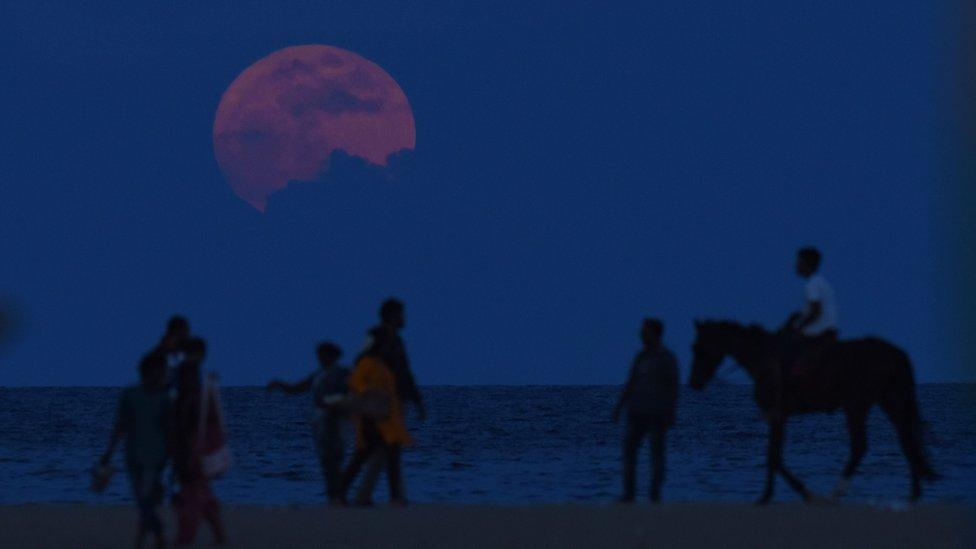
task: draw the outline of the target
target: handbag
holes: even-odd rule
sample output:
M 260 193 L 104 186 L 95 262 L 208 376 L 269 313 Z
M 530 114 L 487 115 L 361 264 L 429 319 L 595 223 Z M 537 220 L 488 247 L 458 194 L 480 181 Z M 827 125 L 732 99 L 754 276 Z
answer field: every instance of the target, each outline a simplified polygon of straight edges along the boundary
M 202 472 L 208 478 L 216 478 L 225 473 L 233 465 L 233 456 L 228 443 L 216 375 L 211 373 L 207 377 L 201 395 L 200 421 L 198 428 L 198 443 L 202 460 Z

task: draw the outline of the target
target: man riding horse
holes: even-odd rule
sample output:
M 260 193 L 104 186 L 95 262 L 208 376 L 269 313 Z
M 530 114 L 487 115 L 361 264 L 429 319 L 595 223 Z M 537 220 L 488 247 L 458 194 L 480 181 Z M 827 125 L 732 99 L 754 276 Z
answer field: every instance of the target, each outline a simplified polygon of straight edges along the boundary
M 834 342 L 837 337 L 837 312 L 834 293 L 831 285 L 819 271 L 822 258 L 821 253 L 815 248 L 809 246 L 799 249 L 796 264 L 796 271 L 798 275 L 806 280 L 805 289 L 806 302 L 804 311 L 796 313 L 791 317 L 793 329 L 812 343 L 827 343 Z
M 778 348 L 771 359 L 778 363 L 771 369 L 770 390 L 772 398 L 767 413 L 772 417 L 782 417 L 786 412 L 785 407 L 818 407 L 819 403 L 799 401 L 796 397 L 797 391 L 789 391 L 802 383 L 809 389 L 803 393 L 821 393 L 817 387 L 809 387 L 816 382 L 816 370 L 824 352 L 837 341 L 837 309 L 833 287 L 819 271 L 822 259 L 821 253 L 814 247 L 804 247 L 797 252 L 796 273 L 805 280 L 805 305 L 803 310 L 793 313 L 780 331 Z
M 812 248 L 803 248 L 798 252 L 797 271 L 806 281 L 806 307 L 803 313 L 794 314 L 780 331 L 772 333 L 757 325 L 746 325 L 726 320 L 697 320 L 689 385 L 699 391 L 712 379 L 726 358 L 732 358 L 754 380 L 755 400 L 765 415 L 770 427 L 765 488 L 758 503 L 768 503 L 772 498 L 776 474 L 782 475 L 792 489 L 809 502 L 814 495 L 783 463 L 786 419 L 795 414 L 842 411 L 845 417 L 850 438 L 850 455 L 834 493 L 835 499 L 844 495 L 867 450 L 867 420 L 870 410 L 877 405 L 893 424 L 908 463 L 911 477 L 910 501 L 916 501 L 922 494 L 921 481 L 937 478 L 924 449 L 923 426 L 917 400 L 913 366 L 907 353 L 884 339 L 872 336 L 843 340 L 837 340 L 837 313 L 832 288 L 819 273 L 820 253 Z

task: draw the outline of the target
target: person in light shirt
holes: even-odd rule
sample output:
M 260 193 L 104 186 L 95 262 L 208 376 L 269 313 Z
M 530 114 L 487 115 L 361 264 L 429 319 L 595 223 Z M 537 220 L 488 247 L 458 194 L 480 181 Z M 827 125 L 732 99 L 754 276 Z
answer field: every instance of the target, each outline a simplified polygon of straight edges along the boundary
M 795 268 L 798 275 L 805 280 L 803 310 L 792 313 L 779 335 L 778 342 L 779 350 L 766 382 L 771 384 L 771 400 L 766 419 L 776 422 L 785 417 L 788 395 L 787 386 L 808 385 L 812 374 L 818 366 L 823 351 L 838 340 L 838 318 L 834 289 L 820 270 L 823 255 L 816 248 L 807 246 L 798 250 Z M 795 401 L 800 397 L 794 393 L 792 406 L 802 406 L 803 402 Z
M 805 306 L 803 311 L 795 314 L 792 321 L 793 328 L 805 338 L 811 338 L 825 342 L 836 340 L 838 332 L 838 315 L 833 287 L 819 270 L 823 255 L 814 247 L 804 247 L 799 250 L 796 265 L 796 271 L 798 275 L 806 280 L 805 287 Z

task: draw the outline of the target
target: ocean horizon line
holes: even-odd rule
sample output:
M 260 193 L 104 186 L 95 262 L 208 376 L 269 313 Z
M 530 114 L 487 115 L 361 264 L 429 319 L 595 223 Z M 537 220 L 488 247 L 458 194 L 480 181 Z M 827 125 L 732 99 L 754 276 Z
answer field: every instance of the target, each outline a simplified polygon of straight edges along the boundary
M 596 388 L 619 387 L 623 383 L 528 383 L 524 384 L 510 383 L 440 383 L 436 384 L 417 384 L 421 388 L 445 388 L 468 387 L 505 388 L 559 387 L 564 388 Z M 0 384 L 0 389 L 113 389 L 131 386 L 135 382 L 118 385 L 105 385 L 101 384 L 85 385 L 8 385 Z M 917 386 L 953 386 L 976 385 L 976 380 L 969 381 L 948 381 L 916 382 Z M 264 388 L 266 384 L 228 384 L 220 383 L 223 388 Z M 753 384 L 749 381 L 721 381 L 716 383 L 725 386 L 736 386 L 747 387 Z M 681 387 L 687 387 L 688 383 L 682 383 Z

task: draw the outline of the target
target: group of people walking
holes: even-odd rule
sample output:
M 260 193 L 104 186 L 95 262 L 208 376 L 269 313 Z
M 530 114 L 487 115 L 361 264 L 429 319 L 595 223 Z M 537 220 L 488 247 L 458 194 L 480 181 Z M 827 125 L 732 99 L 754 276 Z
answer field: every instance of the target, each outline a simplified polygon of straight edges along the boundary
M 222 423 L 214 419 L 221 414 L 219 400 L 201 370 L 206 354 L 206 341 L 191 335 L 189 322 L 179 315 L 170 319 L 161 341 L 141 358 L 139 365 L 139 383 L 122 391 L 110 442 L 94 471 L 93 486 L 103 488 L 111 474 L 110 461 L 120 441 L 125 440 L 125 462 L 133 494 L 139 510 L 137 547 L 151 536 L 157 547 L 166 545 L 158 509 L 165 498 L 164 473 L 171 464 L 169 480 L 179 486 L 171 496 L 178 523 L 176 545 L 191 544 L 202 522 L 209 523 L 216 545 L 226 541 L 217 499 L 211 488 L 211 480 L 229 466 Z M 275 380 L 266 385 L 269 391 L 280 390 L 289 394 L 311 393 L 313 405 L 312 433 L 326 484 L 327 497 L 332 504 L 371 505 L 374 486 L 385 469 L 392 505 L 406 505 L 407 498 L 401 471 L 402 448 L 412 442 L 404 421 L 408 404 L 413 406 L 422 420 L 426 417 L 425 407 L 411 371 L 405 345 L 399 333 L 405 325 L 405 308 L 401 301 L 390 298 L 380 306 L 380 323 L 368 331 L 366 345 L 355 359 L 351 370 L 339 365 L 343 350 L 332 342 L 321 342 L 316 349 L 319 371 L 294 384 Z M 355 431 L 355 451 L 347 463 L 345 432 L 350 422 Z M 348 493 L 365 466 L 365 471 L 357 493 L 350 503 Z
M 333 342 L 321 342 L 316 349 L 319 370 L 294 383 L 277 380 L 267 383 L 267 391 L 312 395 L 312 434 L 323 473 L 329 503 L 340 505 L 371 505 L 373 488 L 382 472 L 386 472 L 391 504 L 401 506 L 407 503 L 401 467 L 402 448 L 412 443 L 404 418 L 411 404 L 422 421 L 427 414 L 412 372 L 401 333 L 406 321 L 404 304 L 392 298 L 382 303 L 379 311 L 380 323 L 367 332 L 366 344 L 348 369 L 340 365 L 343 350 Z M 140 384 L 126 389 L 120 397 L 117 424 L 101 463 L 107 464 L 119 439 L 126 438 L 126 466 L 140 512 L 139 541 L 151 533 L 159 545 L 163 543 L 162 527 L 156 510 L 162 499 L 162 474 L 168 460 L 172 460 L 174 476 L 181 489 L 173 497 L 179 523 L 176 544 L 191 543 L 202 519 L 210 524 L 217 544 L 225 540 L 218 505 L 209 484 L 211 476 L 201 438 L 201 419 L 213 404 L 203 396 L 201 366 L 207 352 L 204 340 L 191 336 L 187 320 L 174 316 L 159 344 L 140 361 Z M 642 348 L 634 357 L 626 383 L 612 415 L 616 422 L 625 411 L 627 420 L 623 448 L 623 502 L 634 501 L 637 453 L 644 438 L 650 439 L 652 458 L 650 500 L 660 500 L 665 470 L 666 431 L 675 424 L 679 390 L 679 368 L 674 354 L 663 344 L 664 322 L 650 317 L 641 323 Z M 836 339 L 836 310 L 832 288 L 819 272 L 820 253 L 812 248 L 802 248 L 797 256 L 797 273 L 807 281 L 805 309 L 789 318 L 781 357 L 783 377 L 810 358 L 809 349 Z M 354 453 L 347 462 L 345 432 L 350 425 L 355 435 Z M 351 501 L 349 492 L 365 466 L 365 473 Z
M 390 298 L 380 306 L 380 323 L 368 331 L 365 347 L 355 359 L 351 371 L 338 365 L 342 352 L 336 344 L 329 342 L 320 343 L 316 351 L 321 370 L 295 383 L 273 380 L 267 386 L 269 391 L 280 390 L 290 394 L 311 393 L 313 404 L 312 432 L 326 484 L 326 493 L 331 504 L 372 505 L 372 491 L 380 474 L 385 468 L 392 505 L 406 505 L 407 499 L 401 468 L 402 448 L 412 442 L 405 423 L 406 405 L 412 405 L 423 420 L 427 412 L 411 371 L 405 345 L 399 333 L 405 325 L 405 309 L 401 301 Z M 344 464 L 346 449 L 344 424 L 353 423 L 355 434 L 355 450 L 350 460 Z M 349 501 L 349 491 L 365 465 L 366 471 L 353 500 Z
M 130 482 L 140 514 L 136 546 L 140 546 L 151 535 L 157 547 L 165 546 L 162 523 L 157 513 L 166 493 L 163 477 L 168 463 L 172 463 L 170 479 L 180 486 L 172 497 L 178 523 L 176 545 L 191 544 L 203 520 L 210 524 L 215 544 L 222 544 L 225 538 L 218 502 L 210 486 L 211 478 L 220 470 L 214 468 L 211 442 L 215 435 L 210 428 L 215 415 L 220 413 L 206 386 L 201 369 L 206 356 L 206 342 L 202 339 L 191 335 L 188 321 L 179 315 L 169 320 L 161 341 L 139 361 L 140 383 L 124 390 L 120 396 L 115 424 L 108 447 L 100 460 L 102 471 L 106 470 L 119 440 L 125 439 L 125 462 Z

